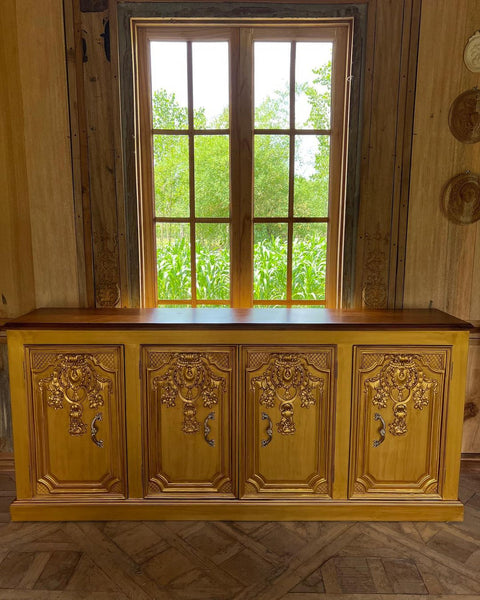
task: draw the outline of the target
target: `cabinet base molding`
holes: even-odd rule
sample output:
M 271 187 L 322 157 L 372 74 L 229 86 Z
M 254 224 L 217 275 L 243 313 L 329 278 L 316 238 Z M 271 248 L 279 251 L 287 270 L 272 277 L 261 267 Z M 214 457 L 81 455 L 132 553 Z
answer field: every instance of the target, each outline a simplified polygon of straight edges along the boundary
M 195 502 L 159 502 L 140 500 L 88 502 L 83 503 L 28 501 L 16 500 L 11 506 L 11 517 L 13 521 L 102 521 L 128 520 L 151 520 L 274 521 L 462 521 L 464 512 L 463 504 L 458 501 L 393 501 L 383 502 L 347 501 L 291 502 L 287 504 L 270 500 L 258 502 L 253 501 Z

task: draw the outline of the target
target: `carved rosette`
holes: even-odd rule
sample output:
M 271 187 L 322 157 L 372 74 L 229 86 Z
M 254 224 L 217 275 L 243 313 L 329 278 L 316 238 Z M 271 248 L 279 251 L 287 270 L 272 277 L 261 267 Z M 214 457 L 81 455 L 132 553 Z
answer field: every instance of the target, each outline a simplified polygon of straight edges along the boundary
M 200 402 L 206 408 L 210 408 L 220 402 L 226 390 L 225 378 L 215 375 L 208 357 L 205 353 L 171 353 L 167 371 L 163 375 L 154 378 L 152 384 L 153 389 L 161 403 L 168 407 L 175 407 L 178 399 L 182 401 L 184 420 L 182 426 L 182 432 L 189 434 L 199 432 L 200 424 L 197 418 L 197 407 Z
M 95 368 L 99 365 L 92 354 L 59 354 L 55 356 L 53 372 L 50 376 L 42 379 L 38 383 L 39 389 L 42 394 L 46 394 L 47 405 L 57 410 L 69 405 L 69 434 L 74 436 L 86 434 L 87 426 L 83 420 L 83 409 L 87 402 L 90 409 L 95 409 L 104 405 L 106 395 L 107 400 L 112 390 L 112 382 L 107 378 L 100 376 Z
M 379 373 L 375 376 L 366 380 L 364 384 L 366 394 L 372 394 L 372 404 L 382 409 L 387 408 L 389 401 L 392 405 L 394 420 L 387 426 L 391 435 L 400 436 L 407 434 L 407 407 L 410 402 L 415 410 L 421 410 L 429 404 L 430 399 L 434 398 L 437 392 L 437 382 L 428 378 L 422 368 L 422 357 L 417 354 L 387 354 L 384 358 L 384 363 Z
M 301 408 L 308 408 L 317 403 L 317 397 L 322 401 L 323 397 L 324 381 L 310 373 L 307 362 L 301 354 L 288 354 L 276 353 L 270 355 L 268 365 L 263 374 L 251 379 L 251 390 L 260 389 L 259 403 L 266 407 L 274 407 L 278 399 L 281 419 L 277 426 L 278 432 L 283 435 L 294 434 L 296 430 L 294 419 L 294 401 L 299 399 Z
M 449 114 L 449 126 L 452 133 L 460 142 L 470 144 L 477 143 L 480 139 L 480 90 L 476 88 L 461 93 L 452 103 Z

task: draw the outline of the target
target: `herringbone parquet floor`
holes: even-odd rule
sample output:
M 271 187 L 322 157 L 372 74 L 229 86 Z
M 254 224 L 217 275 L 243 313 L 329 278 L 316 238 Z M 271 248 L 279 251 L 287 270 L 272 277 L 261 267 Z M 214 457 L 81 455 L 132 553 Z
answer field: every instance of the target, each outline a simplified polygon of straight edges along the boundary
M 480 472 L 470 468 L 462 470 L 461 499 L 466 505 L 464 523 L 365 523 L 178 522 L 38 523 L 9 523 L 8 507 L 14 493 L 13 478 L 0 473 L 0 600 L 150 600 L 258 600 L 415 600 L 425 598 L 432 600 L 480 600 Z

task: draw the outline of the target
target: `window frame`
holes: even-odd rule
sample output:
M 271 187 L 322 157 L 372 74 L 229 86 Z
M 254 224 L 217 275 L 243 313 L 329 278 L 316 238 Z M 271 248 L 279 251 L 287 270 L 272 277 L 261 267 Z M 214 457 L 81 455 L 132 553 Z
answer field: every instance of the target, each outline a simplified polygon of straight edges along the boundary
M 135 82 L 139 73 L 136 57 L 139 31 L 151 26 L 153 22 L 174 28 L 180 25 L 187 28 L 214 23 L 216 28 L 227 25 L 231 27 L 245 26 L 247 22 L 257 28 L 276 26 L 287 32 L 292 23 L 306 27 L 324 27 L 341 26 L 348 39 L 345 49 L 346 61 L 349 69 L 353 61 L 355 77 L 350 77 L 348 82 L 344 79 L 345 88 L 350 88 L 349 83 L 353 80 L 353 99 L 349 94 L 349 90 L 345 93 L 342 107 L 343 129 L 341 135 L 341 145 L 337 145 L 340 161 L 334 158 L 335 151 L 332 147 L 332 163 L 341 164 L 343 171 L 337 178 L 334 185 L 341 188 L 343 196 L 341 206 L 330 201 L 330 210 L 338 208 L 337 226 L 329 230 L 329 246 L 338 251 L 329 253 L 329 269 L 331 274 L 333 264 L 336 271 L 334 282 L 329 275 L 329 285 L 327 293 L 327 307 L 341 307 L 346 301 L 342 300 L 343 280 L 347 281 L 346 300 L 347 305 L 350 292 L 350 274 L 353 262 L 354 241 L 351 234 L 354 230 L 356 221 L 359 167 L 360 158 L 358 145 L 360 126 L 360 83 L 362 76 L 362 55 L 364 48 L 362 35 L 365 25 L 365 16 L 360 6 L 351 11 L 329 7 L 328 12 L 342 16 L 330 18 L 321 17 L 305 18 L 290 17 L 247 19 L 214 19 L 174 17 L 160 18 L 156 17 L 138 18 L 139 12 L 134 10 L 125 11 L 124 18 L 128 33 L 120 38 L 125 51 L 124 57 L 128 59 L 131 52 L 131 66 L 124 72 L 123 77 L 128 76 L 129 69 Z M 128 153 L 128 148 L 134 149 L 133 135 L 128 135 L 130 128 L 128 115 L 123 114 L 123 129 L 126 142 L 124 146 L 126 167 L 127 209 L 128 236 L 133 240 L 140 238 L 139 248 L 140 258 L 135 258 L 135 248 L 130 251 L 130 273 L 134 282 L 137 275 L 141 281 L 140 290 L 147 291 L 145 283 L 145 269 L 141 267 L 145 260 L 145 246 L 143 242 L 141 228 L 135 233 L 134 223 L 132 217 L 141 215 L 141 220 L 146 216 L 141 202 L 132 204 L 131 200 L 141 196 L 141 190 L 138 181 L 132 187 L 132 154 Z M 250 289 L 245 295 L 246 286 L 242 282 L 249 278 L 253 278 L 253 269 L 243 269 L 243 275 L 232 277 L 232 306 L 252 306 Z M 144 306 L 156 306 L 157 302 L 154 294 L 143 293 L 139 303 Z M 122 102 L 129 107 L 138 102 L 138 98 L 132 94 L 133 100 L 128 101 L 129 94 L 127 86 L 122 85 Z M 343 264 L 344 226 L 345 219 L 347 230 L 347 262 Z M 240 240 L 248 238 L 251 249 L 252 231 L 241 231 L 238 236 Z M 240 267 L 233 266 L 233 272 L 240 272 L 247 261 L 243 261 Z M 321 14 L 325 14 L 325 9 L 320 7 L 316 9 L 307 9 Z M 151 14 L 166 11 L 153 8 L 154 4 L 147 7 L 152 9 Z M 347 150 L 347 140 L 353 133 L 353 142 Z M 175 10 L 175 6 L 163 5 L 167 12 Z M 233 201 L 232 206 L 234 220 L 237 203 Z M 336 128 L 332 122 L 332 141 L 336 133 Z M 242 68 L 241 63 L 246 57 L 241 57 L 236 68 Z M 261 11 L 267 13 L 272 11 L 273 5 Z M 232 245 L 238 243 L 237 237 L 232 235 Z M 135 136 L 138 142 L 139 133 L 137 121 Z M 241 181 L 247 189 L 252 186 L 247 185 L 244 177 Z M 345 190 L 348 190 L 348 206 L 345 200 Z M 350 104 L 353 109 L 349 114 L 354 117 L 348 121 Z M 293 5 L 284 8 L 291 12 Z M 236 136 L 232 123 L 232 137 Z M 331 243 L 335 235 L 338 243 Z M 306 300 L 303 304 L 313 304 Z M 292 301 L 295 305 L 302 302 Z M 135 265 L 141 265 L 139 270 Z M 252 176 L 247 173 L 247 178 Z

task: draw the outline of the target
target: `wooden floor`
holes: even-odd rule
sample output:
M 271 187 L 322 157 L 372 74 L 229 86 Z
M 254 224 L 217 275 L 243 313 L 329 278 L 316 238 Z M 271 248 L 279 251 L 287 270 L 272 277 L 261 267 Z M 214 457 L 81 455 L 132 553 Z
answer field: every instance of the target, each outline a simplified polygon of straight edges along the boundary
M 466 467 L 462 470 L 461 499 L 466 505 L 464 522 L 452 524 L 432 523 L 331 523 L 144 522 L 72 523 L 9 523 L 8 509 L 14 490 L 13 478 L 0 472 L 0 600 L 121 600 L 126 599 L 191 600 L 277 600 L 411 600 L 425 598 L 432 600 L 480 600 L 480 471 Z

